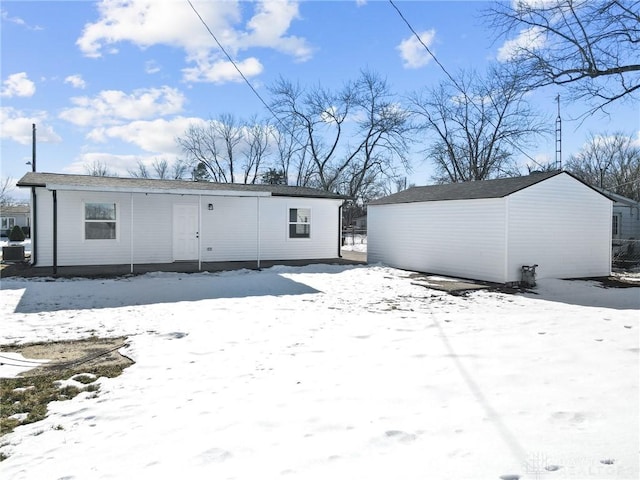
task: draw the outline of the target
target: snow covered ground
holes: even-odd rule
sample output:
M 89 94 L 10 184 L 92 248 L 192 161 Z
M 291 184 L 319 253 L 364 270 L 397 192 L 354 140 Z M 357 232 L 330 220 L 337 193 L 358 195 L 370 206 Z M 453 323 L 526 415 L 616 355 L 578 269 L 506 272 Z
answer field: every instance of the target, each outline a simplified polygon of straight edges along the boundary
M 126 335 L 130 345 L 121 352 L 136 361 L 117 378 L 101 380 L 97 399 L 86 392 L 69 401 L 52 403 L 46 420 L 20 427 L 0 440 L 0 451 L 9 457 L 0 464 L 0 479 L 121 479 L 125 478 L 244 479 L 525 479 L 637 479 L 639 475 L 639 333 L 640 288 L 606 289 L 591 281 L 541 280 L 535 293 L 512 295 L 482 290 L 459 298 L 415 284 L 407 272 L 379 266 L 315 266 L 206 274 L 149 274 L 137 277 L 93 280 L 2 279 L 2 343 Z

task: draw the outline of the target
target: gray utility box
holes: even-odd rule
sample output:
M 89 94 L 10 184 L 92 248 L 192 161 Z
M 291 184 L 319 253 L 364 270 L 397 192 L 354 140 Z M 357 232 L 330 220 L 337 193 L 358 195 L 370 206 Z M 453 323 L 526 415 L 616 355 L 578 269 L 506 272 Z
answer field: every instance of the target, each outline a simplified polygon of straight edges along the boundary
M 8 262 L 20 262 L 24 261 L 25 257 L 24 250 L 24 245 L 12 245 L 8 246 L 2 246 L 2 257 L 3 261 Z

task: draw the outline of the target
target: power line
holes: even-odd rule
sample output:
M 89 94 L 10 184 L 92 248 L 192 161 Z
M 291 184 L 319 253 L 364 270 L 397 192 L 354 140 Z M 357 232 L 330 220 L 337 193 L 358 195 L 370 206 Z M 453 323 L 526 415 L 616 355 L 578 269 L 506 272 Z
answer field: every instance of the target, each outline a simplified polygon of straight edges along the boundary
M 295 137 L 285 124 L 281 121 L 273 110 L 262 97 L 243 73 L 237 64 L 224 47 L 219 41 L 206 22 L 192 3 L 191 0 L 186 0 L 189 5 L 197 16 L 217 45 L 229 61 L 234 67 L 244 81 L 249 87 L 253 93 L 260 101 L 282 128 L 297 141 Z
M 454 85 L 466 98 L 468 98 L 467 94 L 460 86 L 456 80 L 438 59 L 428 46 L 423 41 L 419 35 L 396 5 L 393 0 L 388 0 L 391 5 L 395 10 L 413 34 L 431 57 Z M 545 167 L 538 162 L 509 139 L 505 139 L 510 145 L 524 155 L 530 160 L 543 169 Z M 472 101 L 472 105 L 479 111 L 480 111 L 479 107 Z M 489 119 L 488 121 L 494 128 L 496 128 Z

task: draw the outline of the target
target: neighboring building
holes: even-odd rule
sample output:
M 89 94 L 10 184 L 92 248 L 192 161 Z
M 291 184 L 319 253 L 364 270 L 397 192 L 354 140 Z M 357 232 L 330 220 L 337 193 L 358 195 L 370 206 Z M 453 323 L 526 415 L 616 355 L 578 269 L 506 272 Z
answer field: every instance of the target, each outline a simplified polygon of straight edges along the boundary
M 354 218 L 353 226 L 357 229 L 366 232 L 367 226 L 367 214 Z
M 612 213 L 612 238 L 616 240 L 640 239 L 640 203 L 632 199 L 607 191 L 602 192 L 614 201 Z
M 38 266 L 125 265 L 148 264 L 188 261 L 207 262 L 232 261 L 256 261 L 258 266 L 261 260 L 327 259 L 339 257 L 340 241 L 340 210 L 344 197 L 315 189 L 277 185 L 250 185 L 168 180 L 140 179 L 57 174 L 31 172 L 20 179 L 17 186 L 32 188 L 33 219 L 32 224 L 32 257 Z
M 30 220 L 30 209 L 29 205 L 10 205 L 6 206 L 0 206 L 0 234 L 3 236 L 7 236 L 11 230 L 15 225 L 22 227 L 26 234 L 29 234 Z
M 537 278 L 571 278 L 609 275 L 611 270 L 611 234 L 612 200 L 567 172 L 550 172 L 512 178 L 411 188 L 368 204 L 368 263 L 381 262 L 391 266 L 405 269 L 501 283 L 519 282 L 522 278 L 522 266 L 537 264 Z

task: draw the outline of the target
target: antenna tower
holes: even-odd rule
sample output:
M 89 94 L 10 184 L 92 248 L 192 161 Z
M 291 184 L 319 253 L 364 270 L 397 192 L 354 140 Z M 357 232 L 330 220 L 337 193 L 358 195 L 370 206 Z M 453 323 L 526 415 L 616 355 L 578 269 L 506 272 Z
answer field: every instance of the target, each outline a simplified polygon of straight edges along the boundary
M 555 168 L 558 170 L 562 170 L 562 122 L 560 112 L 560 95 L 558 94 L 556 98 L 557 104 L 557 115 L 555 127 L 555 135 L 556 133 L 555 144 L 556 148 L 555 155 Z

